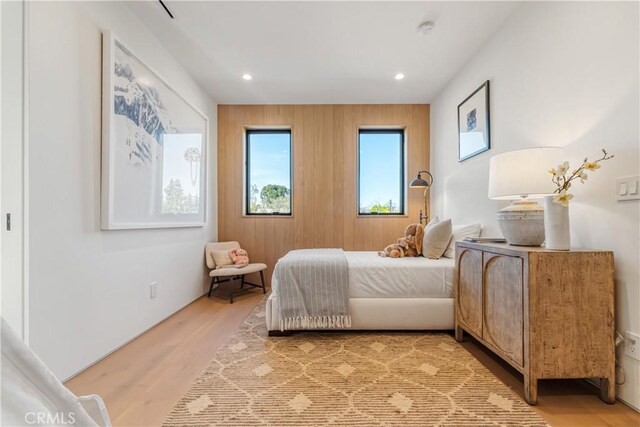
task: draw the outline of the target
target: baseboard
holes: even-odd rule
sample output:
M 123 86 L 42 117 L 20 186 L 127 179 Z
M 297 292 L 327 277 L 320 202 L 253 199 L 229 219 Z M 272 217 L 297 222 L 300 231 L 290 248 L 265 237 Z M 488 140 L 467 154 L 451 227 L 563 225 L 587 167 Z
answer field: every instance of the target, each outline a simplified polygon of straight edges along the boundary
M 639 408 L 627 401 L 619 397 L 616 397 L 616 400 L 625 405 L 629 407 L 635 411 L 640 413 L 640 408 Z
M 207 295 L 207 291 L 202 294 L 181 307 L 172 312 L 165 317 L 160 320 L 138 334 L 101 357 L 78 371 L 67 378 L 61 381 L 63 384 L 69 381 L 106 358 L 138 338 L 174 315 L 188 306 L 192 304 L 199 299 Z
M 635 411 L 640 413 L 640 408 L 639 408 L 627 401 L 621 398 L 616 394 L 616 400 L 621 403 L 629 407 Z M 591 379 L 585 379 L 586 382 L 592 385 L 598 389 L 599 391 L 600 387 L 599 380 L 597 383 L 595 380 Z

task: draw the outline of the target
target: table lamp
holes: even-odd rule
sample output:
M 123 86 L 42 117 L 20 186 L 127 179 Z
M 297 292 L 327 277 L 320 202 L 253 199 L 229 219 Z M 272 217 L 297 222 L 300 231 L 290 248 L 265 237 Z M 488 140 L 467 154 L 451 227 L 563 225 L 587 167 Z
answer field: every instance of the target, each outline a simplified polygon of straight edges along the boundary
M 557 147 L 538 147 L 507 152 L 493 156 L 490 160 L 489 185 L 488 198 L 495 200 L 515 200 L 512 204 L 498 211 L 498 225 L 503 235 L 509 244 L 519 246 L 541 246 L 545 239 L 543 207 L 535 201 L 529 199 L 538 199 L 553 194 L 555 188 L 548 170 L 556 166 L 562 154 L 562 149 Z

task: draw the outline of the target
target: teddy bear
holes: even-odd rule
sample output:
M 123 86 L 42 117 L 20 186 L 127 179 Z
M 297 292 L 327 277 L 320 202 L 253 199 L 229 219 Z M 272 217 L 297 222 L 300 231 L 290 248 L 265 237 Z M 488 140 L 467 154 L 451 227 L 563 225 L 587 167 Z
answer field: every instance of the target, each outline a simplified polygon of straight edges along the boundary
M 422 254 L 422 248 L 424 233 L 424 227 L 419 223 L 409 224 L 405 229 L 405 236 L 399 239 L 404 241 L 407 246 L 407 252 L 406 256 L 410 256 L 414 257 Z
M 243 267 L 249 264 L 249 260 L 247 251 L 238 247 L 237 249 L 231 249 L 229 255 L 235 267 Z
M 396 243 L 389 245 L 382 251 L 377 253 L 382 257 L 399 258 L 407 256 L 415 257 L 422 253 L 422 245 L 424 233 L 424 229 L 422 225 L 418 223 L 408 225 L 405 229 L 405 236 L 397 239 Z
M 408 248 L 405 242 L 401 242 L 402 238 L 400 238 L 397 243 L 392 244 L 385 247 L 383 251 L 379 251 L 378 253 L 380 257 L 400 258 L 406 256 L 406 251 Z
M 411 236 L 407 236 L 399 238 L 398 239 L 398 244 L 400 244 L 404 246 L 405 250 L 405 256 L 409 256 L 411 257 L 416 256 L 416 250 L 413 241 L 413 237 Z

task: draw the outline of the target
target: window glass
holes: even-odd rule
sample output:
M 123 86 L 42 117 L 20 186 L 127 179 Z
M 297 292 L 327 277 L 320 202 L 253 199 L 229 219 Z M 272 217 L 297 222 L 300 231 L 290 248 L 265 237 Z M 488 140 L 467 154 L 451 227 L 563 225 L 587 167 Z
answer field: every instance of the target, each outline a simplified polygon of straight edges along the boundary
M 253 214 L 264 215 L 291 215 L 291 130 L 247 130 L 246 136 L 246 212 L 249 216 Z
M 358 209 L 360 215 L 392 215 L 404 214 L 404 131 L 400 129 L 395 130 L 385 129 L 378 130 L 372 129 L 360 129 L 358 143 Z

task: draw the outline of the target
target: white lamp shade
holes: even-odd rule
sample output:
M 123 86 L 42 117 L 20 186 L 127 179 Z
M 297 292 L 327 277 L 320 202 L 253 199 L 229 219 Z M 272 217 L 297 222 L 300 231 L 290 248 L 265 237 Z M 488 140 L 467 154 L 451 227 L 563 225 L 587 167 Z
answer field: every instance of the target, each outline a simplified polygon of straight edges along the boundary
M 496 200 L 514 200 L 522 197 L 539 198 L 552 194 L 556 188 L 552 181 L 552 176 L 548 171 L 558 165 L 562 157 L 563 150 L 558 147 L 538 147 L 502 153 L 490 158 L 489 189 L 488 198 Z

